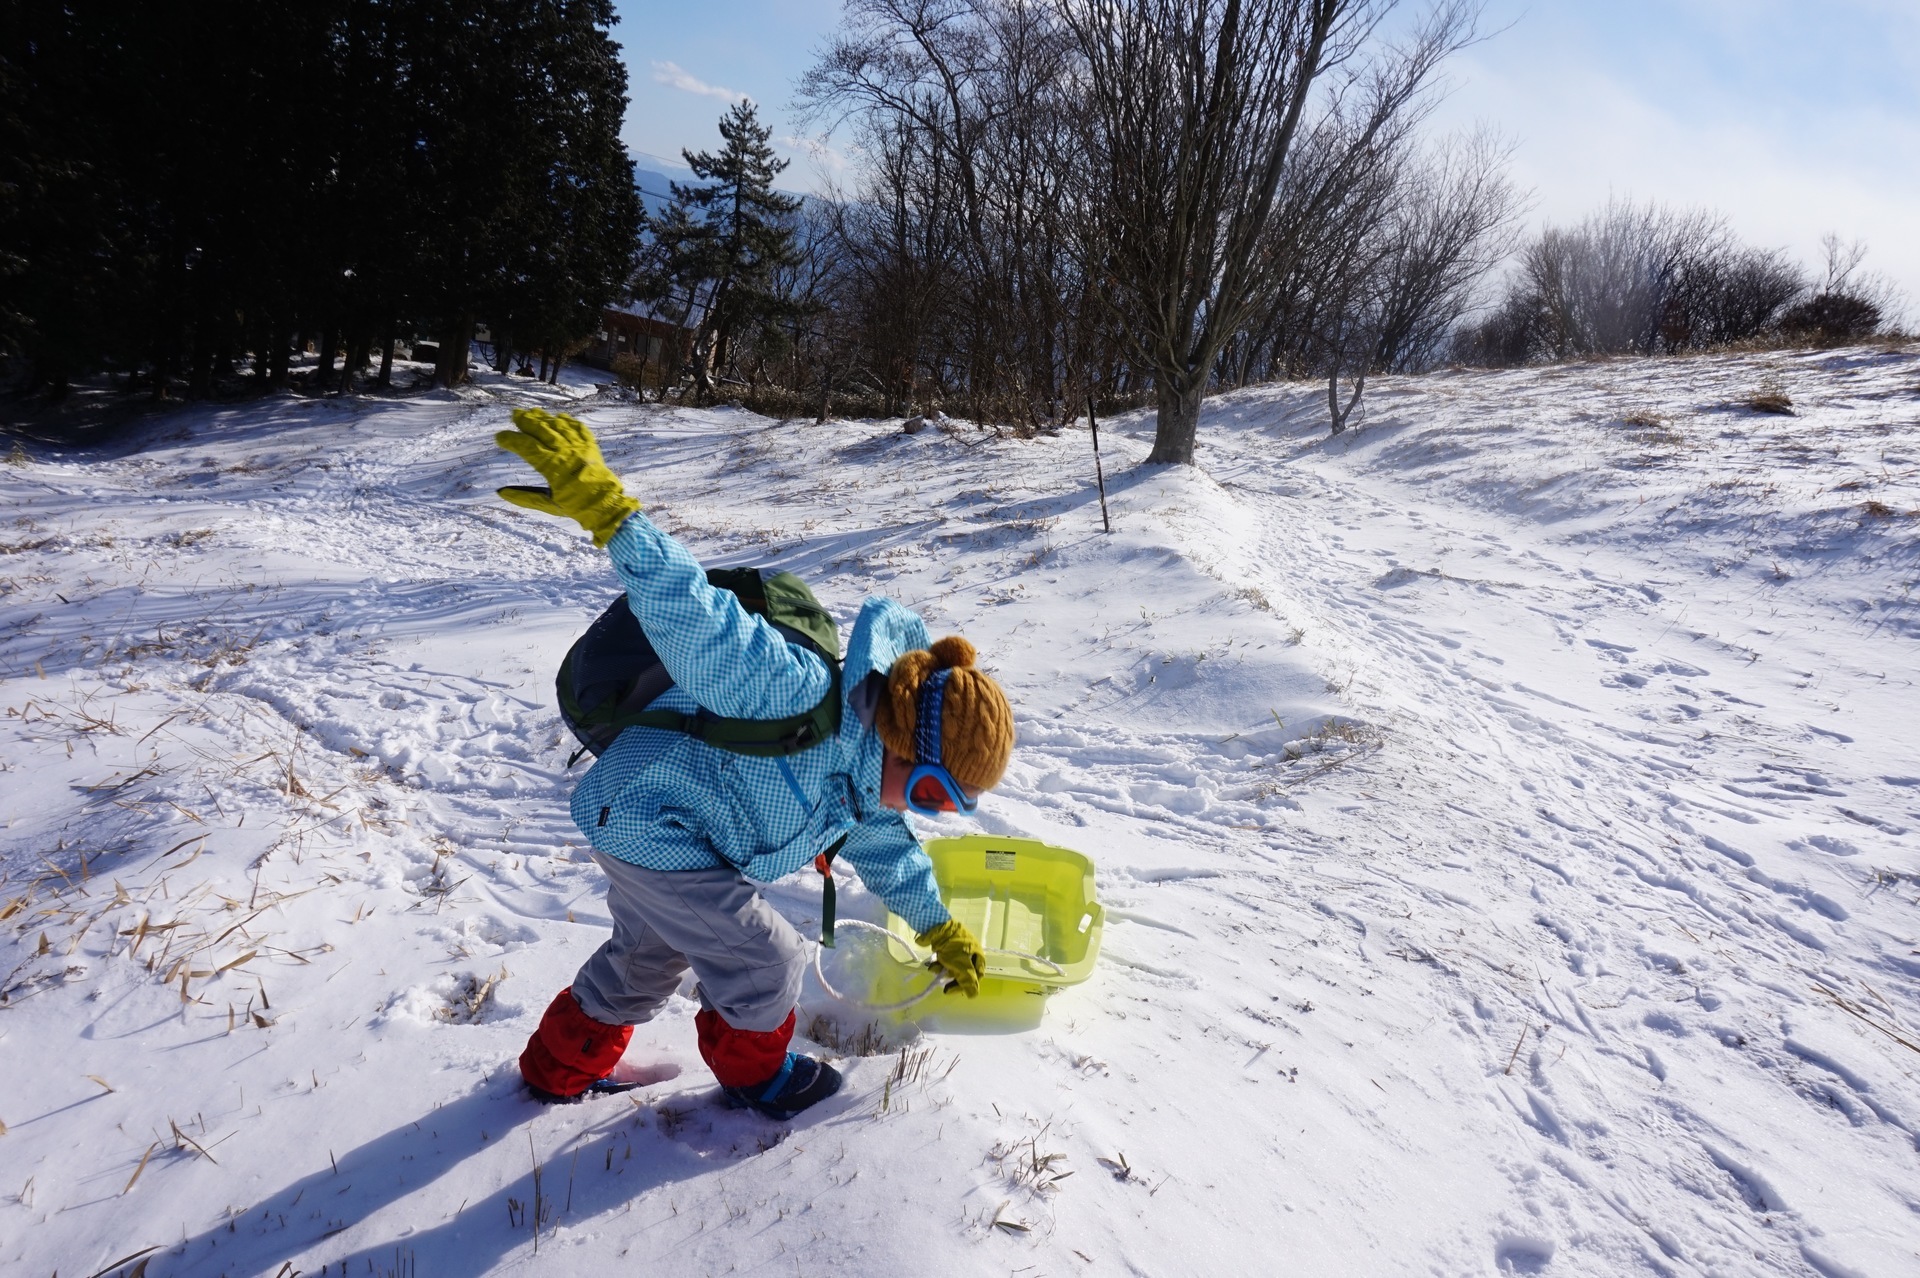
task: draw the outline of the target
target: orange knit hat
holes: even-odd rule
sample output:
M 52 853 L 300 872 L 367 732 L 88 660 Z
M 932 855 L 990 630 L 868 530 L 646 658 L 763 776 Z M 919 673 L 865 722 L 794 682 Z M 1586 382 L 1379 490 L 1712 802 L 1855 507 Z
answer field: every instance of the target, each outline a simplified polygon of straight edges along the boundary
M 903 653 L 889 670 L 886 694 L 878 706 L 874 725 L 887 749 L 900 758 L 919 762 L 915 746 L 918 701 L 923 685 L 938 670 L 950 670 L 940 695 L 941 764 L 961 783 L 973 790 L 989 790 L 1001 779 L 1011 754 L 1015 736 L 1011 708 L 998 683 L 974 665 L 976 650 L 961 636 L 947 636 L 927 648 Z

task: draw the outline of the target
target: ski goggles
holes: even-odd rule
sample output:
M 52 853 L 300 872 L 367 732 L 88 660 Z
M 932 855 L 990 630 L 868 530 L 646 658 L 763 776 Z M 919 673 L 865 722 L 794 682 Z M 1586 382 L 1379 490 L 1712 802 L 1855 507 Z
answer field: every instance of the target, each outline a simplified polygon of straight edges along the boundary
M 978 806 L 977 795 L 959 782 L 942 764 L 941 721 L 945 687 L 951 673 L 950 668 L 932 672 L 921 688 L 916 709 L 915 764 L 907 779 L 906 796 L 909 809 L 924 815 L 951 813 L 972 814 Z
M 917 764 L 909 774 L 906 789 L 907 801 L 910 809 L 923 815 L 935 815 L 946 813 L 972 814 L 977 809 L 977 799 L 940 764 Z

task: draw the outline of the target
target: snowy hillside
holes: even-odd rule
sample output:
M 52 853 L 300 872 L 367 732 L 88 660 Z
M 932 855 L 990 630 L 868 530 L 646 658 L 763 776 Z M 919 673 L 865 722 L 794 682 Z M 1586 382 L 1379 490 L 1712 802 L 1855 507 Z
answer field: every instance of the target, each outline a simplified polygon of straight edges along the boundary
M 1144 469 L 1149 417 L 1103 428 L 1115 532 L 1102 535 L 1086 433 L 1025 441 L 643 406 L 489 379 L 457 396 L 376 403 L 283 400 L 170 415 L 121 455 L 25 450 L 0 469 L 0 916 L 0 1270 L 86 1276 L 149 1248 L 148 1275 L 554 1274 L 1920 1275 L 1920 404 L 1920 349 L 1599 364 L 1385 381 L 1354 434 L 1329 442 L 1317 389 L 1248 390 L 1209 404 L 1196 472 Z M 921 827 L 1032 836 L 1091 853 L 1109 914 L 1101 968 L 1021 1034 L 890 1028 L 877 1055 L 845 1058 L 847 1090 L 789 1127 L 722 1107 L 694 1049 L 691 1001 L 637 1032 L 626 1061 L 661 1080 L 629 1095 L 546 1109 L 526 1100 L 512 1062 L 547 1001 L 605 933 L 598 877 L 565 813 L 569 746 L 552 704 L 552 666 L 613 589 L 605 561 L 572 526 L 505 506 L 490 491 L 527 475 L 490 441 L 512 404 L 575 404 L 647 510 L 706 559 L 792 567 L 848 622 L 864 595 L 885 592 L 974 641 L 1021 714 L 1013 768 L 979 815 Z M 800 1024 L 837 1052 L 877 1038 L 809 980 Z M 804 933 L 818 927 L 818 878 L 799 874 L 770 893 Z M 843 871 L 842 913 L 881 916 Z M 1763 389 L 1790 397 L 1792 417 L 1745 407 Z

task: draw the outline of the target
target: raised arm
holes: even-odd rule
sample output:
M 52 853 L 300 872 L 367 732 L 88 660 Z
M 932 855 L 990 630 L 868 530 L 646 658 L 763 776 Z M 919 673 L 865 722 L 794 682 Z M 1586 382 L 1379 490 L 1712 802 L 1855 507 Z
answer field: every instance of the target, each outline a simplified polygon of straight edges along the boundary
M 725 718 L 776 719 L 807 712 L 825 696 L 832 680 L 825 663 L 814 654 L 792 647 L 775 628 L 746 612 L 732 594 L 710 586 L 700 565 L 684 547 L 649 521 L 605 463 L 592 432 L 576 418 L 535 409 L 514 409 L 515 430 L 497 433 L 496 443 L 526 460 L 549 482 L 547 487 L 509 486 L 498 490 L 500 496 L 517 506 L 574 519 L 608 550 L 627 590 L 630 607 L 677 685 L 704 708 Z
M 683 545 L 653 524 L 644 514 L 636 512 L 625 519 L 606 547 L 627 592 L 629 605 L 676 684 L 704 708 L 722 716 L 751 719 L 776 719 L 804 713 L 820 702 L 832 684 L 825 664 L 817 655 L 794 646 L 772 625 L 746 611 L 733 593 L 709 585 L 703 569 Z

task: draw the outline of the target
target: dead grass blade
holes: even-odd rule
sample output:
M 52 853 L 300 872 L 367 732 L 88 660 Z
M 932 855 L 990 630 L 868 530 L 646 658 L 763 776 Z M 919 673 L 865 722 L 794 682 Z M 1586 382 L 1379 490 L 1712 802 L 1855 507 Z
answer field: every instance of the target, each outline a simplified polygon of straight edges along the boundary
M 1001 1214 L 1010 1204 L 1010 1200 L 1001 1204 L 996 1210 L 994 1218 L 990 1223 L 990 1227 L 1001 1229 L 1009 1233 L 1026 1234 L 1031 1231 L 1031 1226 L 1024 1222 L 1013 1219 L 1004 1218 Z
M 148 1247 L 117 1260 L 98 1270 L 87 1278 L 100 1278 L 116 1270 L 137 1260 L 141 1260 L 160 1250 L 160 1245 Z M 145 1267 L 143 1263 L 137 1273 L 144 1273 Z M 135 1278 L 132 1274 L 128 1278 Z
M 1857 1003 L 1822 985 L 1816 984 L 1812 987 L 1826 997 L 1842 1010 L 1855 1017 L 1910 1050 L 1920 1053 L 1920 1045 L 1893 1029 L 1879 1022 Z
M 78 788 L 85 792 L 114 792 L 146 777 L 158 775 L 159 769 L 149 767 L 121 780 L 104 782 Z
M 181 1130 L 177 1123 L 170 1118 L 169 1123 L 177 1142 L 183 1142 L 192 1148 L 201 1156 L 218 1166 L 218 1163 L 206 1149 Z
M 132 1189 L 142 1173 L 150 1158 L 153 1151 L 158 1148 L 160 1141 L 155 1141 L 143 1155 L 136 1169 L 122 1191 L 122 1197 Z M 109 1270 L 116 1266 L 108 1266 Z M 108 1271 L 103 1269 L 102 1273 Z

